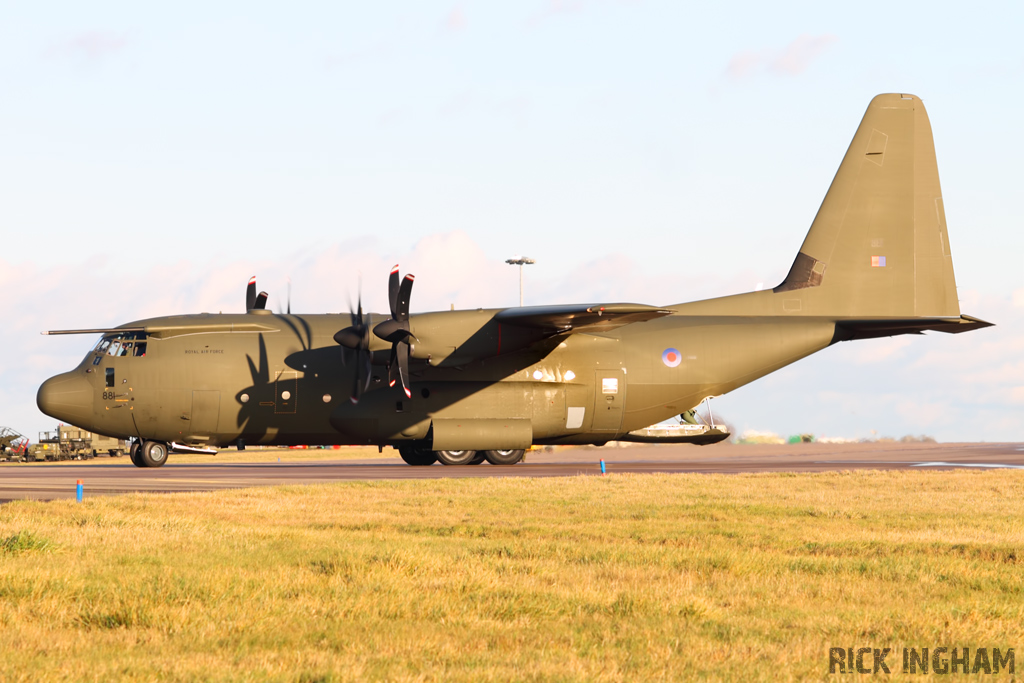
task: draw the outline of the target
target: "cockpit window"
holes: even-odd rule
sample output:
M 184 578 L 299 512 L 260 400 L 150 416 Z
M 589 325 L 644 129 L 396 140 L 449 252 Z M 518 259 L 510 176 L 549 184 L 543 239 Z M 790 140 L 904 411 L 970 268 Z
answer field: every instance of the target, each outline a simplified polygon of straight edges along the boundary
M 98 354 L 104 354 L 114 357 L 132 356 L 141 357 L 146 355 L 146 343 L 147 335 L 143 332 L 131 332 L 105 337 L 99 342 L 94 350 Z

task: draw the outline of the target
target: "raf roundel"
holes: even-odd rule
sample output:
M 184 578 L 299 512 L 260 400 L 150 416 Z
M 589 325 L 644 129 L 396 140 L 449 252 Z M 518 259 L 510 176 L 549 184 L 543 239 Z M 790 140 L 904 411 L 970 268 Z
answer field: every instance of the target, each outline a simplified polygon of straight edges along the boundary
M 681 361 L 681 354 L 676 348 L 667 348 L 662 355 L 662 360 L 665 365 L 669 367 L 677 367 Z

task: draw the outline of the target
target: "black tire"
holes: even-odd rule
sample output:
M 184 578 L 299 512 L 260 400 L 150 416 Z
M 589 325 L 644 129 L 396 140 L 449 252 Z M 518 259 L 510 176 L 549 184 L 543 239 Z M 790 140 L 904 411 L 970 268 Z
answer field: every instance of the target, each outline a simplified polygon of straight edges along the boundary
M 400 455 L 406 463 L 412 466 L 428 466 L 433 464 L 438 460 L 432 451 L 426 449 L 414 447 L 401 447 L 399 450 Z
M 162 467 L 166 462 L 170 451 L 167 443 L 156 441 L 146 441 L 139 451 L 138 457 L 143 467 Z
M 445 465 L 454 466 L 475 464 L 472 462 L 477 456 L 477 451 L 467 450 L 447 450 L 443 451 L 433 451 L 438 461 Z
M 141 441 L 137 440 L 132 442 L 129 451 L 129 457 L 132 464 L 137 467 L 141 467 L 143 466 L 139 457 L 141 446 Z
M 484 454 L 482 451 L 478 451 L 476 456 L 471 461 L 466 464 L 469 465 L 478 465 L 483 463 L 486 459 Z
M 488 462 L 493 465 L 513 465 L 521 461 L 525 453 L 524 449 L 516 449 L 512 450 L 491 450 L 483 451 L 485 457 Z

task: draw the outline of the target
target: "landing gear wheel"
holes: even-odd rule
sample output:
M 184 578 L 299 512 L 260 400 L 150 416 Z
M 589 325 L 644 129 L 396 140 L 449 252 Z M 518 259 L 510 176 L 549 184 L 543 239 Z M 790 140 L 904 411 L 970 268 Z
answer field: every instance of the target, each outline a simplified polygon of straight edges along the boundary
M 144 467 L 161 467 L 166 463 L 169 450 L 167 443 L 156 441 L 146 441 L 140 449 L 138 458 Z
M 131 461 L 134 466 L 139 467 L 143 466 L 140 459 L 140 454 L 142 442 L 138 440 L 134 440 L 130 446 L 129 455 Z
M 493 465 L 513 465 L 521 461 L 525 453 L 524 449 L 517 449 L 513 450 L 491 450 L 483 451 L 484 456 L 489 463 Z
M 438 460 L 433 451 L 421 448 L 411 447 L 402 447 L 398 449 L 403 461 L 412 466 L 429 466 Z
M 478 451 L 475 457 L 469 462 L 465 464 L 470 465 L 478 465 L 484 463 L 486 458 L 482 451 Z
M 441 451 L 434 451 L 438 461 L 445 465 L 464 465 L 475 464 L 472 462 L 476 457 L 478 452 L 470 450 L 445 450 Z

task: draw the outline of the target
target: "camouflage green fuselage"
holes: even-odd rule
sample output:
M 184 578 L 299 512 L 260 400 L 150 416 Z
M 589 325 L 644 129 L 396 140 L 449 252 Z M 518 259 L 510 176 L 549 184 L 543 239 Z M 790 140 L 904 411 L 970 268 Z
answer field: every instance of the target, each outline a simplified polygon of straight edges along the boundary
M 633 430 L 654 424 L 698 405 L 705 397 L 723 394 L 829 345 L 836 325 L 828 320 L 767 315 L 763 317 L 687 315 L 688 305 L 676 306 L 672 315 L 599 333 L 563 334 L 496 324 L 493 310 L 438 312 L 412 316 L 413 348 L 411 399 L 387 381 L 386 359 L 389 345 L 374 338 L 370 348 L 375 362 L 370 386 L 357 405 L 348 400 L 356 363 L 331 337 L 349 321 L 345 315 L 206 314 L 144 320 L 124 327 L 159 330 L 147 335 L 145 355 L 114 356 L 92 351 L 72 374 L 85 378 L 76 409 L 59 416 L 89 430 L 124 438 L 135 437 L 198 445 L 259 444 L 398 444 L 429 439 L 433 420 L 527 420 L 533 443 L 603 443 Z M 669 348 L 679 355 L 668 362 L 664 357 Z

